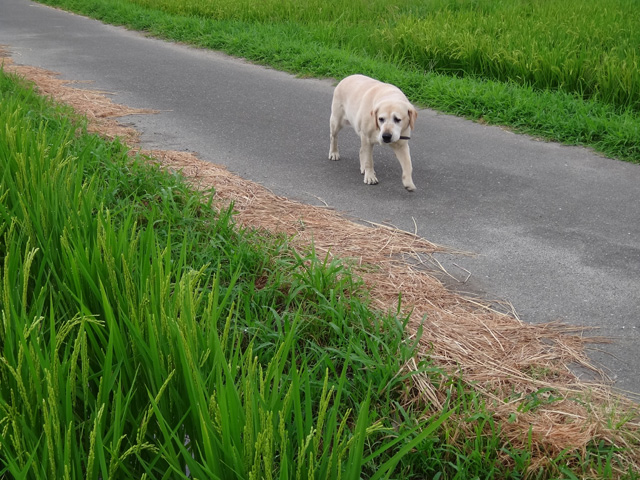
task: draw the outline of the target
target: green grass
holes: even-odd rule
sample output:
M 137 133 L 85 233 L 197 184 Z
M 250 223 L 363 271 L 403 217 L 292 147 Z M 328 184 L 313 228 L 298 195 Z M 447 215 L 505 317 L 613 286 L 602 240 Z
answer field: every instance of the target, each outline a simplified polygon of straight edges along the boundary
M 363 288 L 340 264 L 319 261 L 312 252 L 297 256 L 282 238 L 265 238 L 236 227 L 228 210 L 218 211 L 202 195 L 190 190 L 180 178 L 129 158 L 124 146 L 81 133 L 62 110 L 51 106 L 3 74 L 0 78 L 0 273 L 0 478 L 161 478 L 186 478 L 186 471 L 199 478 L 359 478 L 363 470 L 383 472 L 393 467 L 405 451 L 424 441 L 454 410 L 396 430 L 381 413 L 402 383 L 395 378 L 401 363 L 414 353 L 404 342 L 402 321 L 369 310 Z M 384 435 L 373 451 L 364 445 L 374 436 Z M 256 287 L 256 278 L 267 277 L 266 286 Z
M 604 6 L 599 0 L 573 0 L 566 2 L 511 0 L 446 0 L 411 2 L 373 0 L 368 2 L 272 0 L 262 2 L 221 0 L 43 0 L 111 23 L 120 24 L 161 37 L 222 51 L 303 75 L 340 78 L 353 73 L 363 73 L 399 85 L 416 104 L 494 124 L 507 125 L 517 131 L 569 144 L 589 146 L 607 155 L 627 161 L 640 162 L 640 72 L 637 46 L 640 41 L 640 23 L 634 0 L 610 0 Z
M 0 70 L 0 469 L 0 478 L 48 479 L 67 478 L 347 479 L 520 478 L 586 477 L 617 478 L 619 452 L 605 442 L 592 447 L 585 457 L 575 450 L 551 457 L 547 467 L 532 469 L 532 452 L 511 447 L 485 401 L 457 378 L 448 376 L 427 360 L 420 365 L 420 372 L 449 394 L 444 409 L 435 411 L 426 401 L 407 402 L 409 384 L 399 372 L 416 351 L 417 338 L 405 335 L 406 319 L 372 310 L 364 285 L 342 262 L 291 249 L 286 238 L 239 228 L 229 209 L 217 209 L 210 194 L 193 191 L 178 174 L 167 173 L 139 158 L 131 158 L 124 145 L 87 134 L 82 119 L 40 97 L 21 82 Z M 626 478 L 640 478 L 630 471 Z
M 636 5 L 632 0 L 609 0 L 605 7 L 598 0 L 565 2 L 509 0 L 444 0 L 411 2 L 393 1 L 347 2 L 343 0 L 318 1 L 268 0 L 262 2 L 221 0 L 130 0 L 135 4 L 180 15 L 221 20 L 237 20 L 249 23 L 293 23 L 303 26 L 309 33 L 308 37 L 324 44 L 364 52 L 369 56 L 392 59 L 405 66 L 412 64 L 424 71 L 463 75 L 473 74 L 501 81 L 515 81 L 542 89 L 550 88 L 579 93 L 586 98 L 595 97 L 607 103 L 640 109 L 640 77 L 638 44 L 640 40 L 640 19 L 634 14 Z

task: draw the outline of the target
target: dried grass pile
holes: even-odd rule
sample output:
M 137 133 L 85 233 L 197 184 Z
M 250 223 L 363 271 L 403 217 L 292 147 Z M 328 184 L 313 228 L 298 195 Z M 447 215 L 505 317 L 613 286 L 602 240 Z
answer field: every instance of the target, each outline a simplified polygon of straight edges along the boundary
M 467 388 L 479 391 L 512 447 L 530 448 L 534 461 L 531 469 L 543 465 L 563 450 L 584 452 L 589 445 L 602 441 L 619 447 L 639 444 L 638 405 L 612 391 L 606 384 L 581 382 L 571 371 L 570 365 L 579 365 L 603 376 L 589 361 L 585 353 L 585 344 L 600 340 L 583 336 L 581 329 L 555 323 L 533 325 L 521 322 L 516 316 L 496 311 L 484 302 L 462 296 L 449 290 L 422 266 L 424 258 L 446 250 L 410 233 L 380 225 L 366 226 L 350 221 L 331 209 L 301 204 L 276 195 L 263 187 L 232 174 L 222 167 L 202 161 L 190 153 L 169 151 L 142 151 L 167 168 L 180 171 L 196 187 L 204 189 L 214 187 L 216 198 L 223 203 L 233 202 L 237 220 L 247 226 L 289 234 L 296 248 L 307 249 L 312 242 L 316 250 L 348 261 L 371 289 L 371 296 L 381 309 L 396 310 L 400 291 L 403 305 L 411 317 L 408 331 L 415 332 L 422 326 L 421 355 L 431 357 L 446 373 L 439 384 L 431 377 L 413 375 L 406 402 L 425 401 L 435 409 L 442 407 L 451 386 L 446 377 L 459 376 Z M 118 124 L 115 117 L 153 112 L 116 105 L 101 92 L 73 88 L 54 74 L 37 68 L 17 66 L 5 57 L 4 70 L 19 74 L 34 82 L 41 92 L 69 105 L 90 119 L 90 129 L 112 138 L 116 136 L 133 145 L 138 135 L 136 131 Z M 640 470 L 640 458 L 626 457 L 622 462 Z M 468 422 L 458 421 L 459 435 L 465 435 Z M 532 399 L 541 402 L 536 410 L 524 408 Z M 405 365 L 406 371 L 416 371 L 417 358 Z M 624 424 L 622 430 L 614 426 Z
M 70 87 L 71 84 L 81 83 L 60 79 L 58 74 L 50 71 L 35 67 L 19 65 L 15 65 L 12 59 L 0 45 L 0 63 L 6 72 L 13 72 L 35 83 L 41 95 L 53 98 L 57 101 L 69 105 L 77 112 L 87 117 L 89 132 L 98 133 L 110 139 L 120 138 L 124 143 L 135 144 L 139 137 L 139 133 L 134 129 L 121 124 L 116 119 L 122 116 L 158 113 L 153 110 L 147 109 L 138 109 L 114 103 L 107 95 L 112 94 L 108 92 Z
M 585 344 L 603 340 L 582 335 L 582 329 L 557 323 L 527 324 L 513 316 L 496 311 L 488 304 L 451 292 L 435 277 L 420 267 L 423 256 L 447 250 L 410 233 L 379 225 L 369 227 L 352 222 L 328 208 L 305 205 L 274 194 L 264 187 L 234 175 L 222 167 L 202 161 L 190 153 L 166 151 L 147 151 L 157 162 L 173 170 L 180 170 L 197 188 L 215 188 L 217 198 L 225 202 L 234 202 L 236 217 L 242 224 L 275 232 L 284 232 L 292 236 L 294 245 L 304 250 L 312 243 L 316 250 L 347 261 L 370 288 L 373 299 L 381 309 L 395 311 L 401 291 L 403 303 L 411 315 L 409 330 L 415 332 L 422 326 L 421 347 L 422 355 L 431 357 L 448 373 L 461 377 L 468 387 L 481 391 L 494 414 L 494 421 L 501 423 L 503 433 L 514 448 L 527 448 L 530 434 L 534 447 L 531 469 L 535 470 L 565 450 L 584 452 L 589 444 L 603 439 L 618 446 L 630 446 L 628 435 L 611 427 L 637 406 L 623 397 L 614 395 L 605 383 L 582 383 L 571 370 L 570 365 L 578 365 L 591 370 L 604 380 L 606 375 L 591 364 L 585 352 Z M 449 392 L 448 375 L 443 375 L 441 385 L 433 385 L 433 379 L 414 374 L 412 396 L 405 399 L 407 403 L 427 400 L 436 409 L 441 408 Z M 548 402 L 549 406 L 526 410 L 528 401 Z M 406 372 L 417 370 L 417 358 L 405 366 Z M 460 435 L 474 426 L 460 422 Z M 632 433 L 638 434 L 638 424 L 627 424 Z M 407 257 L 412 257 L 419 262 L 407 262 Z

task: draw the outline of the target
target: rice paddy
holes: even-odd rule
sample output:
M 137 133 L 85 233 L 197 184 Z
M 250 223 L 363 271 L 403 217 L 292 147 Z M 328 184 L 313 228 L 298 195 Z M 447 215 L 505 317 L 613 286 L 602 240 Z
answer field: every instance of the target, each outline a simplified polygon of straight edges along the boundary
M 257 2 L 249 0 L 104 0 L 46 0 L 42 3 L 66 7 L 111 23 L 120 24 L 164 38 L 222 51 L 302 75 L 339 78 L 359 72 L 399 85 L 416 104 L 494 124 L 506 125 L 520 132 L 569 144 L 589 146 L 609 156 L 640 163 L 640 121 L 638 117 L 640 109 L 640 20 L 634 0 L 573 0 L 566 2 L 511 0 L 435 0 L 411 2 L 373 0 L 369 2 L 276 0 Z

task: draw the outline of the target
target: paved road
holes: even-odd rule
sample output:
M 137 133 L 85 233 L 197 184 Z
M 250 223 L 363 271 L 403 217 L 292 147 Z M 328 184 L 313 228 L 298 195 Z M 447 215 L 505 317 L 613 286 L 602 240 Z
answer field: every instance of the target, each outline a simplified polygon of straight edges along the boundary
M 585 149 L 547 143 L 427 110 L 420 110 L 416 130 L 411 143 L 417 192 L 408 194 L 402 186 L 399 166 L 389 149 L 378 148 L 375 153 L 379 186 L 365 186 L 358 170 L 358 139 L 346 130 L 341 139 L 342 162 L 328 162 L 328 123 L 333 82 L 305 80 L 209 52 L 146 38 L 141 35 L 22 0 L 0 0 L 0 44 L 8 45 L 16 63 L 42 67 L 62 73 L 63 78 L 95 82 L 89 87 L 116 93 L 114 101 L 132 106 L 162 110 L 162 114 L 134 117 L 129 120 L 144 132 L 143 140 L 154 147 L 198 151 L 205 160 L 223 164 L 241 176 L 261 183 L 281 195 L 315 204 L 319 198 L 357 218 L 392 224 L 417 233 L 437 243 L 478 254 L 472 258 L 441 258 L 451 272 L 465 278 L 469 275 L 451 262 L 473 273 L 465 287 L 512 303 L 523 320 L 533 322 L 560 321 L 601 328 L 597 333 L 615 338 L 616 342 L 590 354 L 593 361 L 607 369 L 620 389 L 640 394 L 640 167 L 604 158 Z

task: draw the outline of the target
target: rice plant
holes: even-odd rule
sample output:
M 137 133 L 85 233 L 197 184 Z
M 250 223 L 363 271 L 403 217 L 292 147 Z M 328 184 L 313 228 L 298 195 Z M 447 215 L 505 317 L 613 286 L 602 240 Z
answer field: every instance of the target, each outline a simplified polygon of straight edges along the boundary
M 450 412 L 398 429 L 392 428 L 380 402 L 401 384 L 393 378 L 412 349 L 404 344 L 402 323 L 369 310 L 344 266 L 323 264 L 312 252 L 302 257 L 286 250 L 285 238 L 267 240 L 234 225 L 229 210 L 219 211 L 175 176 L 130 159 L 124 146 L 84 134 L 81 120 L 46 102 L 2 73 L 0 84 L 0 292 L 0 477 L 10 478 L 359 478 L 364 470 L 380 472 L 378 478 L 389 476 L 406 452 L 427 439 L 446 419 Z M 253 280 L 270 270 L 270 283 L 258 291 Z M 366 446 L 373 435 L 386 438 L 373 452 Z M 367 329 L 378 324 L 379 337 Z M 349 290 L 350 300 L 336 298 Z M 373 375 L 365 370 L 376 364 Z
M 129 156 L 126 146 L 86 134 L 84 120 L 36 95 L 31 89 L 0 71 L 0 419 L 0 478 L 185 478 L 246 479 L 520 478 L 532 472 L 539 478 L 601 470 L 604 479 L 614 477 L 615 453 L 606 445 L 595 445 L 587 457 L 561 455 L 550 468 L 533 470 L 528 452 L 509 448 L 483 399 L 466 388 L 462 379 L 450 378 L 425 359 L 418 373 L 447 384 L 450 394 L 443 409 L 434 410 L 426 401 L 407 401 L 408 389 L 401 367 L 415 356 L 419 333 L 410 340 L 405 333 L 407 319 L 371 310 L 366 289 L 340 260 L 290 249 L 284 236 L 265 236 L 235 225 L 231 210 L 216 208 L 211 196 L 191 190 L 181 178 Z M 460 439 L 461 424 L 469 434 Z
M 504 0 L 453 0 L 409 3 L 397 1 L 347 2 L 341 0 L 301 2 L 296 0 L 255 2 L 251 1 L 191 0 L 178 2 L 173 0 L 130 0 L 136 4 L 180 15 L 260 24 L 271 23 L 294 23 L 302 26 L 310 38 L 353 51 L 364 51 L 373 56 L 384 56 L 404 65 L 413 65 L 425 71 L 443 72 L 461 75 L 477 75 L 485 78 L 526 84 L 541 89 L 558 89 L 617 105 L 640 109 L 640 77 L 638 44 L 640 27 L 633 0 L 615 0 L 603 4 L 597 0 L 564 2 L 543 1 L 539 2 Z
M 186 0 L 41 0 L 45 3 L 69 8 L 108 22 L 125 25 L 160 37 L 219 50 L 302 75 L 341 78 L 358 72 L 397 84 L 417 104 L 492 124 L 508 125 L 514 130 L 573 145 L 587 145 L 611 157 L 640 163 L 639 131 L 640 85 L 638 55 L 640 25 L 634 0 L 552 2 L 517 0 L 436 0 L 413 2 L 382 0 L 347 2 L 343 0 L 316 1 Z

